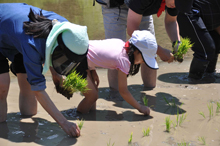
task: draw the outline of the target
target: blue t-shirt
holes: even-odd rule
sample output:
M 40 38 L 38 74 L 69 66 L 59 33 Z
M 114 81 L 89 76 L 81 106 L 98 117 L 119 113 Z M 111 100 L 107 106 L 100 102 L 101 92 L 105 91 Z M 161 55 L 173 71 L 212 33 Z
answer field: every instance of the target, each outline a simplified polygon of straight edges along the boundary
M 24 65 L 28 76 L 28 81 L 31 85 L 31 89 L 34 91 L 38 91 L 46 89 L 46 81 L 44 76 L 42 73 L 43 68 L 42 65 L 45 61 L 45 57 L 46 39 L 44 38 L 33 38 L 33 35 L 29 35 L 25 34 L 23 27 L 23 21 L 29 21 L 28 15 L 30 11 L 30 8 L 39 15 L 41 9 L 36 7 L 31 6 L 23 3 L 2 3 L 0 6 L 0 52 L 11 61 L 13 61 L 16 54 L 20 52 L 23 56 Z M 46 17 L 51 20 L 56 19 L 61 22 L 68 20 L 61 16 L 53 12 L 49 11 L 42 10 L 42 14 Z

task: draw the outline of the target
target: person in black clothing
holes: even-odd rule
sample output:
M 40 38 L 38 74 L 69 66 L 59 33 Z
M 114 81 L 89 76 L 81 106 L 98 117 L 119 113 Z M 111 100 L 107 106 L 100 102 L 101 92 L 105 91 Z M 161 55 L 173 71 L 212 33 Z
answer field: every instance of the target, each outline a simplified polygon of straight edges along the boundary
M 193 58 L 190 68 L 189 74 L 189 78 L 197 79 L 197 80 L 202 78 L 205 72 L 213 74 L 215 73 L 216 63 L 218 58 L 218 54 L 220 46 L 219 39 L 220 41 L 220 2 L 217 0 L 156 0 L 152 1 L 140 0 L 128 0 L 127 3 L 129 7 L 127 22 L 127 31 L 130 35 L 134 30 L 138 29 L 142 16 L 152 15 L 157 13 L 158 17 L 163 11 L 166 5 L 165 23 L 165 27 L 168 35 L 173 43 L 173 44 L 178 40 L 177 46 L 173 46 L 175 52 L 180 42 L 180 35 L 185 38 L 186 37 L 190 38 L 191 42 L 194 43 L 192 50 L 194 51 Z
M 188 1 L 182 0 L 176 0 L 175 2 L 177 11 L 176 13 L 180 31 L 181 36 L 190 38 L 194 44 L 192 48 L 194 52 L 192 61 L 190 66 L 189 75 L 188 77 L 197 80 L 202 79 L 205 73 L 211 74 L 215 76 L 215 72 L 220 46 L 220 0 L 186 0 Z

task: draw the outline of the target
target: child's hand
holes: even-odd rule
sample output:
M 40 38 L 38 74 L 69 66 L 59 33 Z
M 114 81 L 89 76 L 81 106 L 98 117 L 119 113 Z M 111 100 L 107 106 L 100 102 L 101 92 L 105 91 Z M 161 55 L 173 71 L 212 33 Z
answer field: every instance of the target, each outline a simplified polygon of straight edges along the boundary
M 144 114 L 145 115 L 150 115 L 150 111 L 149 107 L 142 105 L 141 106 L 139 112 Z
M 158 49 L 157 53 L 160 58 L 162 61 L 170 63 L 173 62 L 174 58 L 174 57 L 170 50 L 163 48 L 162 47 L 158 45 Z

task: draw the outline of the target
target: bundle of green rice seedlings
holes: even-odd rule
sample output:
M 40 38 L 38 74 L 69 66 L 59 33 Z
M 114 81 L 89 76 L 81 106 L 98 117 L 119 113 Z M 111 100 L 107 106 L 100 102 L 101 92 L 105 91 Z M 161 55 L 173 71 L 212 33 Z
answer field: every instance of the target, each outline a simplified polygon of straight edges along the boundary
M 78 75 L 80 74 L 75 71 L 73 71 L 64 79 L 63 84 L 63 86 L 56 87 L 57 91 L 58 92 L 60 93 L 69 99 L 71 98 L 74 92 L 79 92 L 84 93 L 88 90 L 89 90 L 87 86 L 88 84 L 87 80 L 83 78 L 82 79 L 82 75 Z
M 173 50 L 174 54 L 174 59 L 181 63 L 183 60 L 184 54 L 186 54 L 189 48 L 190 48 L 194 45 L 192 44 L 191 43 L 191 42 L 189 38 L 181 38 L 181 42 L 178 48 L 177 52 L 175 52 L 175 50 Z M 176 46 L 178 42 L 176 40 L 176 44 L 173 46 Z

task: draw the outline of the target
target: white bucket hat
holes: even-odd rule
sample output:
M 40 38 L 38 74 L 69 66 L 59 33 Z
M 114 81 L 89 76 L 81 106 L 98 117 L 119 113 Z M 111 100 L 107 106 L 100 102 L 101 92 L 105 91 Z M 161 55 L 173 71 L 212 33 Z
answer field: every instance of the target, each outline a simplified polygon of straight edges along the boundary
M 133 44 L 136 48 L 137 47 L 140 52 L 141 52 L 143 59 L 147 66 L 148 66 L 153 69 L 158 69 L 158 65 L 156 60 L 157 54 L 156 54 L 158 46 L 156 40 L 155 36 L 150 32 L 146 30 L 137 30 L 133 32 L 132 36 L 129 40 L 129 42 Z
M 66 57 L 68 61 L 76 66 L 77 63 L 79 64 L 79 62 L 75 62 L 74 63 L 74 59 L 81 55 L 82 56 L 86 56 L 88 50 L 89 40 L 87 32 L 87 27 L 78 25 L 69 22 L 65 22 L 59 23 L 61 22 L 56 22 L 53 27 L 46 41 L 45 59 L 45 63 L 44 65 L 42 74 L 45 74 L 48 70 L 50 66 L 53 66 L 54 68 L 54 65 L 52 65 L 52 55 L 54 51 L 57 47 L 58 46 L 60 45 L 59 40 L 61 40 L 64 47 L 62 48 L 67 48 L 66 51 L 70 51 L 69 53 L 67 52 L 66 55 L 74 53 L 76 57 L 71 57 L 71 59 L 67 57 Z M 59 59 L 58 57 L 57 61 Z M 72 66 L 68 65 L 70 66 L 69 68 Z

